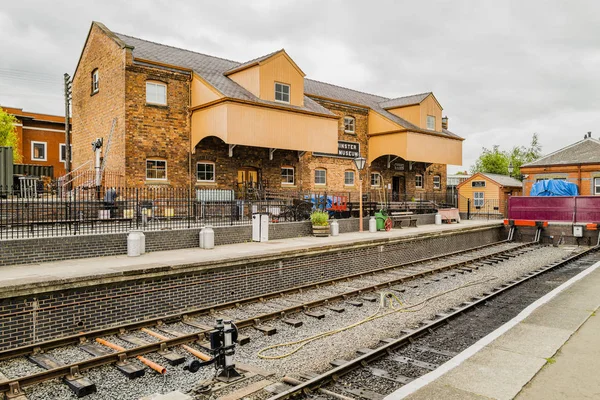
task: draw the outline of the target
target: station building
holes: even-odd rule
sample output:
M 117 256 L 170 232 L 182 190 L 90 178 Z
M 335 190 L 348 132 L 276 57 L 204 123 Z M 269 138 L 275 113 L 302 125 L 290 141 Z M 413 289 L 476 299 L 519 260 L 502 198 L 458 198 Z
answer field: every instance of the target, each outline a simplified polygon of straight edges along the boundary
M 15 127 L 18 140 L 19 152 L 22 157 L 19 164 L 24 164 L 36 166 L 44 166 L 53 167 L 53 172 L 55 177 L 63 175 L 65 171 L 64 161 L 66 156 L 65 117 L 25 111 L 20 108 L 1 106 L 4 111 L 16 118 L 16 122 Z
M 533 162 L 521 166 L 520 170 L 521 174 L 525 175 L 524 184 L 524 195 L 529 196 L 533 184 L 541 180 L 564 180 L 576 184 L 580 195 L 588 196 L 593 195 L 600 195 L 600 141 L 591 137 L 591 132 L 588 132 L 583 139 L 575 143 L 543 157 Z
M 104 138 L 103 155 L 107 171 L 123 175 L 128 187 L 161 186 L 209 188 L 261 187 L 279 191 L 303 190 L 335 192 L 358 192 L 359 179 L 353 160 L 360 155 L 367 159 L 367 166 L 363 172 L 363 189 L 387 188 L 397 193 L 413 193 L 444 190 L 446 186 L 446 165 L 462 165 L 462 138 L 448 130 L 448 119 L 442 116 L 442 107 L 432 92 L 391 99 L 305 78 L 305 73 L 283 49 L 250 61 L 242 63 L 156 43 L 113 32 L 100 23 L 93 22 L 73 77 L 73 168 L 90 162 L 94 158 L 89 144 L 97 138 Z

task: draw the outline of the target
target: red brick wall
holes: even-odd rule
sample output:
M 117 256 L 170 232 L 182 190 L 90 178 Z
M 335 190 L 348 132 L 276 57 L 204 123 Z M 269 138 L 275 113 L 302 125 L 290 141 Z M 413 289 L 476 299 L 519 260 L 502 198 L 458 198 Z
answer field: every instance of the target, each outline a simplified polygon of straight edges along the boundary
M 65 174 L 64 163 L 60 161 L 60 145 L 65 143 L 64 123 L 63 125 L 51 122 L 35 121 L 30 121 L 24 120 L 22 130 L 21 153 L 23 157 L 21 163 L 26 164 L 54 166 L 54 178 L 58 177 Z M 32 159 L 32 149 L 31 142 L 46 142 L 46 161 L 41 161 Z
M 580 195 L 594 195 L 594 178 L 600 178 L 600 164 L 592 164 L 579 166 L 575 165 L 557 166 L 520 168 L 521 174 L 527 175 L 527 178 L 523 181 L 524 185 L 523 195 L 528 196 L 531 190 L 532 185 L 539 179 L 566 178 L 567 181 L 578 185 Z

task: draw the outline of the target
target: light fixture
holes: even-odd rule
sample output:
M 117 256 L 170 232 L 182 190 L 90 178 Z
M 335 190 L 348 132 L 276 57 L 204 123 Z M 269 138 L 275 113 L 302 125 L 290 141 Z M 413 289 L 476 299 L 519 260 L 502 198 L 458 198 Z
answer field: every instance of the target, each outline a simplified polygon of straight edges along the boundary
M 353 160 L 358 171 L 362 171 L 364 169 L 366 162 L 366 158 L 362 157 L 356 157 L 358 158 L 354 158 Z

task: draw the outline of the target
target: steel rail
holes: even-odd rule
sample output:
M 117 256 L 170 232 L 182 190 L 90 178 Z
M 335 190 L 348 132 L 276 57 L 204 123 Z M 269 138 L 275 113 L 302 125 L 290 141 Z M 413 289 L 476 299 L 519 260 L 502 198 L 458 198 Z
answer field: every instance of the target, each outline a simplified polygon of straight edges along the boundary
M 164 316 L 88 331 L 47 341 L 34 343 L 27 345 L 0 351 L 0 361 L 41 351 L 45 351 L 68 345 L 77 345 L 83 338 L 92 339 L 99 337 L 118 334 L 124 330 L 128 331 L 148 327 L 152 327 L 164 323 L 171 323 L 180 322 L 187 318 L 203 315 L 248 304 L 256 303 L 313 288 L 329 285 L 333 285 L 339 282 L 362 277 L 369 275 L 401 268 L 406 268 L 418 264 L 434 261 L 509 243 L 508 239 L 497 242 L 436 256 L 380 268 L 375 270 L 348 275 L 287 289 L 224 303 L 202 307 Z M 509 250 L 513 250 L 535 244 L 535 242 L 529 242 Z
M 104 356 L 97 357 L 22 377 L 0 382 L 0 393 L 7 392 L 16 387 L 20 388 L 42 382 L 47 380 L 67 376 L 75 368 L 82 371 L 104 365 L 112 364 L 125 359 L 159 351 L 171 347 L 205 340 L 204 336 L 209 330 L 199 330 L 199 331 L 174 338 L 164 340 L 114 353 Z M 276 319 L 287 314 L 305 310 L 317 306 L 324 305 L 333 301 L 342 300 L 354 295 L 376 290 L 383 287 L 412 280 L 459 267 L 538 244 L 534 242 L 529 242 L 511 248 L 446 265 L 436 268 L 418 272 L 391 280 L 360 288 L 321 299 L 292 306 L 287 308 L 241 320 L 235 321 L 236 327 L 241 328 L 254 326 L 264 321 Z M 83 334 L 77 336 L 77 343 L 87 342 L 94 337 L 98 337 L 94 331 L 94 336 Z M 125 330 L 118 327 L 110 329 L 111 334 L 122 334 Z M 370 273 L 364 273 L 360 276 L 372 275 Z M 139 322 L 136 327 L 143 327 Z M 105 330 L 102 335 L 108 335 Z
M 335 381 L 340 377 L 356 369 L 361 368 L 388 355 L 395 350 L 409 344 L 414 339 L 431 332 L 435 328 L 450 321 L 463 313 L 480 305 L 496 296 L 546 272 L 566 265 L 583 257 L 600 250 L 598 245 L 556 263 L 551 263 L 532 272 L 524 274 L 522 278 L 509 281 L 492 290 L 490 294 L 480 297 L 474 297 L 471 302 L 464 302 L 458 307 L 452 308 L 453 312 L 420 327 L 402 336 L 394 341 L 381 346 L 368 353 L 358 357 L 289 389 L 266 400 L 281 400 L 311 394 L 323 386 Z

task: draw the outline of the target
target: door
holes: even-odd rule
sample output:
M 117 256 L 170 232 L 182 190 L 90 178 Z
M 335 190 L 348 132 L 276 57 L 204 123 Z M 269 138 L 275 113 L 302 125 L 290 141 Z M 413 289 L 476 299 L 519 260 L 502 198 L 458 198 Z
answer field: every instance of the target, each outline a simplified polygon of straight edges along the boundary
M 404 176 L 393 176 L 392 179 L 392 201 L 400 201 L 400 196 L 404 193 L 405 189 L 404 184 Z
M 244 167 L 238 170 L 238 186 L 242 188 L 256 188 L 258 181 L 258 169 L 253 167 Z

